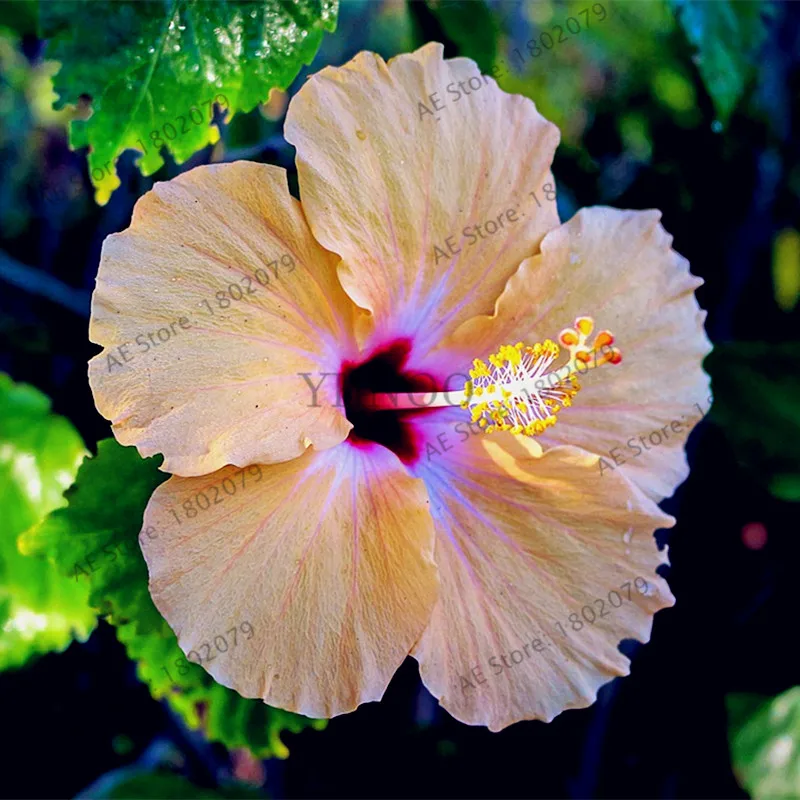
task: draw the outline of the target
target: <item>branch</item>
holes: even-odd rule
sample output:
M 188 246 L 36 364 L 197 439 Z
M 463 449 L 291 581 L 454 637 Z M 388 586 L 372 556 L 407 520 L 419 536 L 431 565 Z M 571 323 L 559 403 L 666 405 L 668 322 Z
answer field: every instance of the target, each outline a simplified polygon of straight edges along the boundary
M 83 317 L 88 317 L 90 309 L 90 294 L 85 291 L 71 288 L 56 278 L 46 273 L 18 262 L 6 254 L 0 251 L 0 279 L 34 295 L 38 295 L 58 304 Z

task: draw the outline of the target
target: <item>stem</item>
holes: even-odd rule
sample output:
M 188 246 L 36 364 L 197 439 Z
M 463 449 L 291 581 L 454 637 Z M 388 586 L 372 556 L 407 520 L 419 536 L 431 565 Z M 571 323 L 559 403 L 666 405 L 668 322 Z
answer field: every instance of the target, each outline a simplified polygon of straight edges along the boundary
M 51 275 L 29 266 L 22 264 L 4 253 L 0 253 L 0 280 L 4 281 L 32 294 L 46 298 L 81 316 L 89 316 L 90 302 L 90 296 L 88 292 L 70 287 Z

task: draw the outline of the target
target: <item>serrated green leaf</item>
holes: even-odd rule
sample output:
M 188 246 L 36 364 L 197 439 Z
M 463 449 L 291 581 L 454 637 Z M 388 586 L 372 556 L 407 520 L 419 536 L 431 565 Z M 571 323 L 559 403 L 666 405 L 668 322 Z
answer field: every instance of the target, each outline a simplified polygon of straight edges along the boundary
M 203 728 L 207 737 L 230 748 L 246 747 L 257 757 L 286 757 L 289 753 L 279 736 L 283 731 L 298 732 L 307 727 L 323 728 L 325 723 L 269 707 L 260 701 L 246 699 L 217 683 L 198 665 L 185 659 L 174 634 L 155 607 L 149 594 L 147 568 L 138 544 L 139 536 L 159 536 L 156 529 L 140 530 L 144 510 L 152 492 L 168 476 L 159 470 L 160 457 L 142 459 L 134 448 L 125 448 L 112 439 L 99 441 L 97 457 L 85 460 L 71 489 L 67 493 L 68 507 L 57 510 L 22 539 L 28 550 L 47 553 L 74 582 L 90 584 L 90 603 L 116 627 L 118 637 L 137 666 L 137 673 L 156 699 L 165 699 L 191 728 Z
M 772 13 L 771 3 L 758 0 L 669 0 L 688 39 L 697 50 L 696 62 L 704 84 L 713 102 L 720 122 L 726 126 L 735 107 L 741 98 L 755 66 L 758 53 L 766 38 L 767 32 L 764 18 Z
M 43 558 L 22 555 L 16 543 L 20 534 L 40 521 L 46 514 L 64 503 L 62 492 L 72 483 L 85 450 L 80 436 L 66 419 L 51 413 L 51 401 L 35 388 L 24 384 L 16 384 L 5 375 L 0 374 L 0 669 L 23 666 L 34 655 L 65 649 L 75 637 L 84 641 L 95 627 L 96 618 L 87 601 L 87 591 L 68 580 Z
M 710 418 L 722 427 L 739 461 L 778 498 L 790 501 L 800 500 L 800 351 L 794 343 L 776 344 L 753 342 L 717 345 L 705 362 L 707 370 L 711 374 L 714 400 Z
M 60 104 L 77 102 L 82 93 L 92 96 L 93 115 L 87 120 L 71 122 L 70 144 L 74 149 L 90 145 L 89 166 L 99 203 L 105 203 L 119 183 L 115 163 L 121 152 L 130 148 L 144 153 L 138 163 L 143 175 L 151 175 L 164 164 L 160 149 L 165 146 L 179 165 L 204 146 L 219 140 L 219 129 L 210 123 L 212 104 L 216 97 L 229 118 L 239 112 L 248 112 L 267 99 L 272 88 L 286 89 L 304 64 L 309 64 L 318 50 L 324 31 L 334 31 L 339 0 L 173 0 L 161 2 L 122 0 L 52 0 L 42 5 L 42 29 L 49 40 L 48 55 L 63 64 L 54 81 Z M 98 34 L 97 21 L 102 19 L 102 32 Z
M 757 800 L 769 798 L 797 798 L 800 794 L 800 687 L 795 687 L 774 698 L 737 694 L 726 697 L 729 717 L 729 738 L 734 771 L 741 785 Z

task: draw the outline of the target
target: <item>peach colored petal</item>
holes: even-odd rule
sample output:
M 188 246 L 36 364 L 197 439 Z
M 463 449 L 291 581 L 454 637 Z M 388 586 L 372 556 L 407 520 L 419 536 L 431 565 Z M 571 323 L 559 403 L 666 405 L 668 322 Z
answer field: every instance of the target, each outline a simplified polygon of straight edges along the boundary
M 156 606 L 176 633 L 181 647 L 194 662 L 199 659 L 216 680 L 250 698 L 260 698 L 273 706 L 315 717 L 328 717 L 351 711 L 361 703 L 380 699 L 390 679 L 424 629 L 436 599 L 438 582 L 432 556 L 434 533 L 423 483 L 409 475 L 392 452 L 377 446 L 364 450 L 346 444 L 320 453 L 311 450 L 299 458 L 283 464 L 224 469 L 204 477 L 172 478 L 158 487 L 147 508 L 144 521 L 159 533 L 143 545 L 150 574 L 150 590 Z M 243 621 L 254 630 L 248 639 L 240 635 Z M 239 626 L 238 643 L 232 647 L 230 630 Z M 217 636 L 227 637 L 226 645 L 214 643 Z
M 343 257 L 338 271 L 346 291 L 358 305 L 372 312 L 375 338 L 416 337 L 415 353 L 423 355 L 434 343 L 472 315 L 491 312 L 495 300 L 522 259 L 536 252 L 542 235 L 559 224 L 555 201 L 546 199 L 542 185 L 553 182 L 549 169 L 559 138 L 558 129 L 542 117 L 528 98 L 503 92 L 468 59 L 443 60 L 443 47 L 435 42 L 386 63 L 374 53 L 362 52 L 341 68 L 328 67 L 310 77 L 289 105 L 284 135 L 296 147 L 301 198 L 314 235 L 327 248 Z M 445 104 L 439 112 L 427 114 L 423 108 Z M 370 330 L 360 330 L 362 340 L 367 339 Z
M 283 168 L 239 162 L 197 168 L 167 183 L 159 183 L 137 203 L 130 228 L 105 240 L 93 301 L 90 337 L 105 350 L 90 361 L 90 381 L 99 412 L 112 421 L 115 435 L 122 444 L 135 445 L 143 455 L 165 454 L 163 470 L 184 475 L 203 475 L 228 464 L 267 463 L 298 457 L 310 443 L 323 450 L 344 440 L 351 426 L 336 403 L 336 381 L 323 381 L 317 403 L 311 408 L 312 393 L 297 373 L 309 373 L 315 386 L 320 372 L 338 372 L 341 355 L 352 351 L 353 304 L 340 288 L 334 269 L 337 259 L 314 242 L 298 202 L 290 196 Z
M 412 653 L 419 661 L 423 682 L 451 714 L 464 723 L 485 725 L 496 731 L 522 719 L 552 720 L 560 711 L 592 704 L 599 687 L 615 676 L 627 674 L 630 662 L 617 648 L 625 637 L 648 641 L 654 612 L 675 602 L 665 581 L 654 573 L 657 566 L 666 561 L 666 554 L 658 551 L 652 532 L 675 522 L 618 472 L 600 479 L 596 456 L 574 448 L 555 448 L 538 457 L 535 442 L 503 433 L 492 436 L 474 435 L 419 469 L 428 489 L 437 533 L 435 555 L 442 586 L 430 624 Z
M 538 439 L 544 445 L 571 444 L 603 456 L 597 467 L 605 475 L 619 468 L 656 501 L 670 495 L 689 474 L 683 447 L 691 429 L 709 408 L 709 379 L 700 364 L 711 348 L 702 326 L 706 313 L 699 308 L 694 292 L 703 281 L 690 273 L 688 262 L 671 248 L 672 239 L 659 223 L 660 211 L 625 211 L 598 207 L 581 210 L 573 219 L 546 235 L 539 254 L 525 261 L 503 291 L 493 317 L 481 316 L 466 322 L 440 350 L 451 359 L 465 361 L 485 356 L 501 344 L 554 338 L 579 315 L 593 316 L 597 330 L 610 329 L 624 357 L 619 365 L 606 364 L 580 378 L 582 388 L 571 407 L 560 412 L 557 423 Z

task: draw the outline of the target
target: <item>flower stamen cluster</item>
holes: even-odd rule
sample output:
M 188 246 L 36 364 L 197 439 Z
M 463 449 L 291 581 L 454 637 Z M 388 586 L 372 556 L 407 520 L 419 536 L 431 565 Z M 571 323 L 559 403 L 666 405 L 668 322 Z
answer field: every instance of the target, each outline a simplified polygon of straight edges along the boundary
M 461 405 L 471 410 L 471 422 L 476 423 L 488 434 L 499 430 L 536 437 L 556 423 L 558 413 L 571 405 L 580 388 L 577 376 L 605 363 L 619 364 L 622 358 L 618 348 L 611 347 L 615 337 L 608 331 L 600 331 L 590 345 L 588 339 L 594 329 L 594 321 L 589 317 L 578 317 L 573 328 L 566 328 L 559 334 L 559 341 L 570 352 L 567 362 L 555 370 L 549 370 L 561 353 L 560 346 L 550 339 L 530 346 L 522 342 L 501 346 L 497 353 L 490 355 L 488 365 L 480 359 L 474 360 Z

